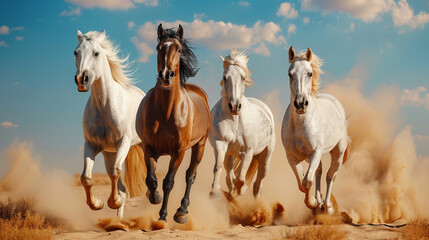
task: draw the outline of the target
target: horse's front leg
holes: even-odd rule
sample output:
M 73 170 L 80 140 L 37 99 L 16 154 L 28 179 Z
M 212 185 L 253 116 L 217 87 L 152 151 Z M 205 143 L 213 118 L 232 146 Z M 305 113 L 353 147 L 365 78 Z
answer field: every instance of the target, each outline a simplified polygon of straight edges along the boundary
M 302 184 L 302 183 L 304 176 L 302 166 L 300 162 L 297 158 L 286 150 L 286 153 L 287 159 L 292 169 L 297 180 L 299 190 L 304 193 L 305 193 L 305 189 Z
M 310 196 L 310 191 L 313 184 L 315 173 L 319 166 L 321 160 L 322 152 L 320 149 L 316 149 L 310 156 L 309 161 L 309 167 L 305 176 L 303 180 L 302 184 L 305 190 L 305 204 L 306 204 L 308 208 L 313 209 L 317 207 L 317 201 L 314 196 Z
M 191 188 L 195 180 L 198 166 L 201 161 L 202 157 L 203 157 L 206 139 L 204 138 L 199 142 L 192 147 L 192 153 L 190 165 L 186 172 L 186 188 L 184 196 L 181 202 L 181 207 L 177 209 L 177 213 L 173 216 L 175 221 L 182 224 L 187 222 L 188 216 L 188 211 L 187 209 L 190 203 L 189 199 Z
M 316 187 L 315 196 L 317 201 L 318 207 L 319 208 L 321 208 L 323 205 L 323 203 L 321 191 L 321 177 L 323 169 L 322 166 L 322 162 L 320 162 L 319 167 L 317 169 L 315 174 L 316 178 Z
M 158 156 L 156 154 L 150 146 L 146 144 L 140 144 L 140 145 L 144 152 L 144 156 L 147 172 L 146 180 L 146 184 L 148 188 L 148 191 L 147 196 L 151 204 L 158 204 L 162 201 L 162 197 L 158 190 L 157 192 L 158 182 L 156 174 L 157 160 Z
M 210 197 L 213 198 L 219 199 L 220 197 L 220 182 L 219 184 L 221 173 L 222 175 L 222 168 L 225 156 L 226 150 L 227 152 L 228 143 L 223 141 L 218 140 L 214 140 L 214 148 L 215 160 L 214 171 L 213 169 L 214 176 L 212 185 L 212 189 L 210 193 Z
M 92 171 L 95 159 L 95 157 L 99 152 L 95 150 L 97 148 L 86 141 L 85 140 L 84 149 L 84 166 L 83 171 L 81 177 L 81 182 L 84 188 L 86 193 L 87 203 L 89 207 L 93 210 L 98 210 L 102 209 L 104 205 L 102 201 L 98 198 L 93 196 L 91 189 L 92 187 Z
M 233 195 L 233 191 L 234 189 L 233 184 L 235 177 L 233 162 L 234 160 L 234 156 L 230 155 L 225 155 L 224 161 L 224 165 L 226 173 L 226 182 L 229 192 L 229 194 Z
M 107 162 L 105 158 L 106 169 L 111 181 L 111 192 L 110 196 L 108 200 L 108 206 L 113 209 L 117 209 L 121 207 L 125 202 L 125 188 L 121 181 L 119 181 L 120 175 L 122 171 L 122 166 L 125 160 L 130 148 L 131 144 L 131 140 L 127 137 L 123 137 L 119 142 L 116 147 L 117 151 L 115 157 L 111 159 Z M 118 189 L 122 193 L 118 195 Z M 117 215 L 121 215 L 120 210 Z M 118 183 L 119 182 L 119 186 Z
M 183 159 L 186 149 L 182 148 L 179 148 L 179 149 L 171 158 L 169 165 L 169 169 L 166 176 L 163 181 L 163 189 L 164 195 L 162 205 L 159 213 L 160 217 L 159 220 L 161 220 L 166 221 L 168 200 L 170 193 L 174 185 L 174 179 L 178 169 Z
M 253 158 L 253 152 L 252 150 L 248 150 L 244 155 L 240 164 L 240 170 L 237 177 L 234 181 L 234 187 L 238 194 L 239 195 L 240 195 L 246 191 L 248 186 L 246 185 L 245 184 L 247 172 L 249 168 L 251 162 Z

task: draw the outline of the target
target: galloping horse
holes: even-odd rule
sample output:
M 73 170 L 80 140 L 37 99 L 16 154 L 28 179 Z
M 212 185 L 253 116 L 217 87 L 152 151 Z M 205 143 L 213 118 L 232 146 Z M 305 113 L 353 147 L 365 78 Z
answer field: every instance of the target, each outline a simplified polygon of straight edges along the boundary
M 140 105 L 137 121 L 137 131 L 142 141 L 140 145 L 142 147 L 147 168 L 147 174 L 146 183 L 149 190 L 148 198 L 152 204 L 163 203 L 159 214 L 161 220 L 166 221 L 168 199 L 174 184 L 175 175 L 187 149 L 192 148 L 192 153 L 190 165 L 186 172 L 186 190 L 180 206 L 174 216 L 174 220 L 179 223 L 187 222 L 188 207 L 190 202 L 189 197 L 192 184 L 195 180 L 197 167 L 203 156 L 206 140 L 210 130 L 211 117 L 206 94 L 202 89 L 195 85 L 186 83 L 187 78 L 195 76 L 197 71 L 194 66 L 196 62 L 196 58 L 191 49 L 187 40 L 183 38 L 183 29 L 180 24 L 177 32 L 171 29 L 164 29 L 160 23 L 157 31 L 159 43 L 156 48 L 158 53 L 157 58 L 158 77 L 155 87 L 150 90 Z M 158 184 L 155 172 L 158 158 L 163 155 L 170 155 L 171 158 L 168 171 L 163 182 L 163 200 L 157 189 Z
M 244 194 L 253 179 L 255 172 L 257 171 L 257 177 L 253 187 L 253 194 L 255 198 L 259 197 L 262 187 L 262 182 L 268 172 L 276 141 L 275 139 L 273 114 L 267 105 L 257 99 L 244 96 L 244 89 L 253 83 L 247 65 L 249 58 L 246 54 L 238 49 L 233 49 L 225 59 L 222 57 L 224 71 L 221 83 L 222 89 L 221 98 L 211 110 L 212 120 L 212 126 L 209 139 L 214 149 L 216 160 L 214 170 L 214 179 L 210 196 L 216 198 L 220 198 L 220 191 L 219 180 L 222 170 L 222 165 L 225 159 L 225 167 L 227 175 L 226 181 L 230 194 L 238 193 L 238 195 Z
M 283 143 L 289 163 L 293 170 L 298 182 L 298 186 L 301 191 L 305 193 L 305 204 L 309 209 L 322 208 L 330 214 L 334 213 L 331 197 L 332 186 L 337 172 L 343 163 L 348 159 L 350 138 L 347 133 L 348 122 L 346 118 L 345 112 L 341 104 L 334 96 L 324 93 L 318 93 L 319 76 L 322 72 L 320 68 L 322 64 L 322 60 L 312 52 L 309 47 L 307 51 L 300 52 L 297 56 L 292 46 L 289 50 L 289 61 L 291 64 L 288 73 L 290 80 L 290 89 L 291 93 L 290 103 L 284 115 L 281 134 Z M 331 156 L 331 165 L 326 177 L 327 186 L 325 202 L 323 202 L 320 190 L 320 183 L 322 171 L 322 164 L 321 159 L 322 155 L 329 152 Z M 316 175 L 316 192 L 315 197 L 308 195 L 313 184 L 314 175 Z M 301 163 L 304 159 L 309 162 L 309 167 L 307 172 L 304 177 Z
M 106 36 L 105 31 L 101 32 L 92 31 L 85 34 L 78 31 L 77 36 L 79 44 L 74 52 L 77 70 L 75 80 L 79 92 L 86 92 L 91 88 L 91 95 L 86 105 L 83 117 L 83 129 L 85 142 L 84 147 L 84 167 L 81 177 L 81 181 L 86 191 L 87 203 L 92 210 L 101 210 L 104 205 L 102 201 L 93 195 L 91 190 L 92 184 L 92 170 L 96 155 L 101 152 L 104 157 L 106 170 L 111 180 L 112 185 L 111 194 L 108 200 L 108 206 L 113 209 L 118 209 L 118 216 L 122 217 L 126 198 L 125 189 L 121 179 L 122 164 L 125 160 L 126 170 L 125 177 L 129 193 L 132 197 L 142 194 L 143 180 L 146 171 L 143 161 L 142 151 L 138 145 L 141 141 L 135 129 L 135 123 L 138 106 L 145 95 L 143 91 L 133 85 L 127 73 L 128 65 L 127 58 L 121 59 L 117 56 L 118 50 Z

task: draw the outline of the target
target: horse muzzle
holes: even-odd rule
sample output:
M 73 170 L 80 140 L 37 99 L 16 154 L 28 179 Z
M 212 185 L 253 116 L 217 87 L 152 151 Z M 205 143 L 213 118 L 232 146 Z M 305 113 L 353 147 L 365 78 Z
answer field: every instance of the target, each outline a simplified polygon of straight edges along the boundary
M 229 103 L 228 106 L 232 115 L 238 115 L 241 108 L 241 104 L 233 104 Z
M 87 75 L 85 70 L 83 74 L 82 75 L 82 76 L 75 75 L 75 82 L 77 85 L 78 91 L 81 92 L 87 92 L 89 88 L 88 89 L 88 84 L 89 80 L 88 73 Z
M 300 101 L 299 102 L 296 98 L 294 101 L 294 106 L 296 110 L 297 113 L 300 114 L 304 114 L 308 105 L 308 100 L 304 99 L 303 99 Z

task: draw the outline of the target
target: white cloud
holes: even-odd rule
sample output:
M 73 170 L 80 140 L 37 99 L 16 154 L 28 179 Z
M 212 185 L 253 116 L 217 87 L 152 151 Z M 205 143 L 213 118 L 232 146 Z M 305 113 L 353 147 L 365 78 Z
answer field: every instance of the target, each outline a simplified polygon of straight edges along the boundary
M 399 0 L 397 3 L 396 0 L 350 0 L 346 1 L 342 0 L 303 0 L 301 5 L 303 10 L 319 10 L 326 12 L 336 11 L 349 13 L 354 18 L 359 19 L 365 22 L 369 22 L 379 20 L 382 14 L 390 12 L 395 27 L 403 27 L 411 29 L 423 28 L 425 24 L 429 22 L 429 13 L 421 11 L 415 16 L 414 11 L 408 4 L 407 0 Z M 400 32 L 401 33 L 405 32 L 404 28 Z
M 8 26 L 4 25 L 0 27 L 0 34 L 9 34 L 10 32 L 10 30 Z
M 288 19 L 295 18 L 299 15 L 298 14 L 297 10 L 294 9 L 292 4 L 288 2 L 285 2 L 281 4 L 277 12 L 277 16 L 282 16 Z
M 288 30 L 288 34 L 295 33 L 296 31 L 296 25 L 294 24 L 289 24 Z
M 385 47 L 392 48 L 394 47 L 394 44 L 390 42 L 387 41 L 385 44 L 387 46 Z
M 309 23 L 310 23 L 310 18 L 306 17 L 304 19 L 303 17 L 303 22 L 305 25 Z
M 401 0 L 397 3 L 393 3 L 391 13 L 393 21 L 395 26 L 403 27 L 406 26 L 412 29 L 419 27 L 423 28 L 426 23 L 429 22 L 429 13 L 424 12 L 422 11 L 418 13 L 420 14 L 414 15 L 414 11 L 409 5 L 407 1 L 408 0 Z
M 74 8 L 74 9 L 70 7 L 69 6 L 69 11 L 65 10 L 62 11 L 59 16 L 80 16 L 81 14 L 81 9 L 79 8 Z
M 422 106 L 426 108 L 427 109 L 429 109 L 429 94 L 427 91 L 426 87 L 420 86 L 415 89 L 410 90 L 406 88 L 403 92 L 401 100 L 402 104 L 409 105 Z
M 194 14 L 194 19 L 201 20 L 202 20 L 202 19 L 207 17 L 207 16 L 204 12 L 199 14 L 195 13 Z
M 18 41 L 20 41 L 24 39 L 24 37 L 20 36 L 16 36 L 16 38 L 14 38 Z
M 145 6 L 149 6 L 153 7 L 158 6 L 158 0 L 135 0 L 133 1 L 137 3 L 144 4 Z
M 5 121 L 1 123 L 0 122 L 0 127 L 7 129 L 10 128 L 16 128 L 20 125 L 16 124 L 15 124 L 9 121 Z
M 135 24 L 133 21 L 129 21 L 131 22 L 128 22 L 128 29 L 130 29 L 134 28 Z
M 11 29 L 11 33 L 13 31 L 20 31 L 24 30 L 24 27 L 23 26 L 19 26 L 18 27 L 14 27 Z
M 19 85 L 19 82 L 15 82 L 12 84 L 16 85 Z
M 0 41 L 0 47 L 8 47 L 9 45 L 4 41 Z
M 272 22 L 264 23 L 260 21 L 256 22 L 251 28 L 244 25 L 238 25 L 228 22 L 209 20 L 205 22 L 194 18 L 194 21 L 190 22 L 177 21 L 173 22 L 162 22 L 164 28 L 177 28 L 179 24 L 183 25 L 185 38 L 192 39 L 192 43 L 200 45 L 209 49 L 222 50 L 238 47 L 251 48 L 258 46 L 257 53 L 267 55 L 268 47 L 264 52 L 260 44 L 264 44 L 270 43 L 276 45 L 286 44 L 285 38 L 281 35 L 281 30 L 280 26 Z M 156 30 L 159 23 L 147 22 L 137 30 L 137 36 L 131 40 L 139 50 L 141 55 L 139 61 L 146 62 L 149 60 L 149 56 L 155 53 L 155 49 L 157 38 Z
M 134 3 L 142 4 L 146 6 L 152 6 L 150 7 L 158 6 L 158 0 L 132 0 L 134 1 L 128 0 L 65 0 L 65 1 L 84 8 L 102 8 L 110 10 L 125 10 L 136 7 Z
M 238 4 L 240 6 L 242 6 L 246 7 L 250 6 L 250 3 L 247 1 L 239 1 Z
M 342 0 L 303 0 L 301 5 L 303 10 L 311 10 L 315 9 L 329 12 L 332 11 L 338 11 L 345 12 L 349 13 L 352 17 L 360 19 L 366 22 L 372 21 L 377 19 L 380 14 L 389 10 L 390 2 L 391 0 L 350 0 L 346 1 Z
M 264 43 L 260 43 L 259 46 L 253 49 L 253 53 L 262 55 L 266 56 L 270 56 L 271 55 L 269 50 Z
M 132 0 L 65 0 L 65 1 L 76 5 L 85 8 L 102 8 L 110 10 L 114 10 L 118 9 L 123 10 L 131 8 L 135 7 L 134 6 L 134 4 L 130 1 Z

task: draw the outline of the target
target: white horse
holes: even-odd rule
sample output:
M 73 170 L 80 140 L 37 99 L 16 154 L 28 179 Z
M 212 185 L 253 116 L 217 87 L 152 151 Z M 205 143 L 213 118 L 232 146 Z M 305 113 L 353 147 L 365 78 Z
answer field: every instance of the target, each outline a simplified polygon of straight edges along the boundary
M 142 151 L 138 145 L 141 141 L 135 129 L 136 114 L 140 103 L 145 95 L 143 91 L 132 85 L 128 72 L 127 58 L 121 59 L 117 56 L 118 50 L 106 36 L 105 31 L 101 32 L 92 31 L 85 34 L 78 31 L 77 36 L 79 44 L 74 52 L 76 59 L 77 70 L 75 80 L 79 92 L 87 92 L 91 87 L 91 95 L 86 105 L 83 117 L 84 145 L 84 167 L 81 177 L 81 181 L 86 191 L 87 203 L 91 209 L 96 210 L 102 209 L 104 205 L 102 201 L 93 195 L 91 190 L 92 184 L 92 171 L 96 154 L 101 152 L 104 157 L 106 170 L 112 182 L 111 194 L 108 200 L 108 206 L 113 209 L 118 209 L 118 216 L 122 217 L 126 198 L 125 189 L 120 177 L 124 160 L 126 167 L 125 176 L 128 190 L 131 197 L 140 195 L 144 186 L 145 166 Z
M 244 97 L 244 89 L 253 83 L 250 75 L 250 71 L 247 67 L 249 57 L 243 52 L 237 49 L 232 49 L 228 57 L 222 58 L 224 71 L 223 78 L 220 83 L 222 87 L 221 98 L 211 110 L 212 120 L 212 125 L 209 137 L 210 142 L 214 149 L 215 156 L 216 160 L 214 168 L 214 178 L 210 195 L 213 198 L 220 198 L 220 188 L 219 181 L 222 170 L 222 164 L 224 164 L 227 175 L 226 181 L 229 189 L 229 193 L 233 195 L 243 195 L 253 180 L 254 175 L 257 170 L 257 175 L 256 180 L 253 186 L 253 194 L 255 198 L 258 198 L 261 192 L 263 181 L 269 169 L 272 154 L 275 147 L 275 142 L 274 121 L 272 113 L 268 106 L 258 99 Z
M 311 52 L 311 48 L 296 55 L 292 47 L 289 48 L 289 61 L 291 64 L 288 73 L 290 80 L 291 101 L 284 115 L 281 134 L 283 143 L 289 163 L 293 170 L 298 182 L 299 189 L 305 193 L 305 203 L 309 209 L 323 208 L 330 214 L 334 214 L 334 210 L 331 200 L 331 195 L 332 185 L 337 172 L 348 157 L 350 139 L 347 133 L 348 122 L 346 118 L 345 112 L 340 102 L 333 96 L 325 93 L 319 94 L 317 93 L 319 82 L 319 74 L 323 73 L 320 68 L 322 64 L 322 60 Z M 323 202 L 320 190 L 320 182 L 322 171 L 321 156 L 326 153 L 330 153 L 331 157 L 331 165 L 326 177 L 327 187 L 325 202 Z M 314 175 L 316 175 L 316 192 L 315 197 L 308 195 L 313 184 Z M 304 159 L 309 162 L 309 167 L 307 172 L 304 177 L 301 163 Z

